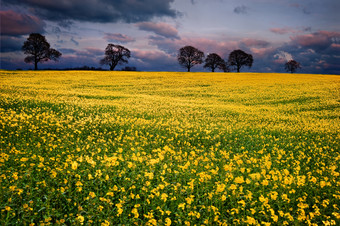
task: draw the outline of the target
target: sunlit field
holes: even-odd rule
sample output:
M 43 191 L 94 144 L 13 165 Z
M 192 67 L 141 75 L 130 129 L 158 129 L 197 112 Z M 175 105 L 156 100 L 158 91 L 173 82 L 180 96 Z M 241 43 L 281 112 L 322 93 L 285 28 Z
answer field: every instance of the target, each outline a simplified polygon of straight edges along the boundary
M 0 71 L 0 225 L 9 225 L 219 225 L 340 225 L 340 122 L 340 76 L 327 75 L 237 73 L 118 72 L 65 71 Z

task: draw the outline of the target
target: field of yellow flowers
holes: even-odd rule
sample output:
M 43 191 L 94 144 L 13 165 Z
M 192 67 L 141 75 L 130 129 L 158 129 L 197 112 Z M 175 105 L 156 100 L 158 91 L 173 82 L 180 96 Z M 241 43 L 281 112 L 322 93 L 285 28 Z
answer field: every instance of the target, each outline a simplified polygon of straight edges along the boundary
M 0 71 L 0 225 L 214 225 L 340 225 L 340 109 L 340 76 L 330 75 L 233 73 L 126 72 L 55 71 Z

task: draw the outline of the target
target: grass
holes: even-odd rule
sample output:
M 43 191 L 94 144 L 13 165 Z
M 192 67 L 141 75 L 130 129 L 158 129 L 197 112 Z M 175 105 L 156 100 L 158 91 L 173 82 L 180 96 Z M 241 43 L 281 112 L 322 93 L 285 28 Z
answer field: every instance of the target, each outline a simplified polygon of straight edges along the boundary
M 99 225 L 227 225 L 232 224 L 255 225 L 335 225 L 340 223 L 340 180 L 339 125 L 340 77 L 335 75 L 236 73 L 196 73 L 150 72 L 22 71 L 16 72 L 0 71 L 0 221 L 2 225 L 24 224 L 41 225 L 59 224 L 74 225 L 90 224 Z

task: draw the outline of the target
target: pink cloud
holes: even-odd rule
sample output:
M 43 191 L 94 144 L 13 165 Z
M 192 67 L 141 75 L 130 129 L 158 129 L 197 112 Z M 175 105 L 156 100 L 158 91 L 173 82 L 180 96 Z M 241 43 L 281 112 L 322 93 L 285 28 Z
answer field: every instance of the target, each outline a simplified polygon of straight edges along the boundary
M 161 51 L 153 50 L 144 50 L 134 49 L 130 52 L 132 52 L 133 57 L 143 59 L 151 60 L 155 60 L 166 57 L 164 58 L 170 57 L 167 54 Z
M 141 30 L 154 32 L 156 34 L 169 38 L 178 38 L 178 30 L 174 27 L 169 24 L 165 23 L 144 22 L 143 22 L 141 22 L 136 24 L 136 26 Z
M 32 15 L 21 14 L 13 11 L 12 10 L 9 10 L 5 11 L 0 11 L 1 23 L 1 34 L 4 35 L 23 35 L 33 33 L 42 33 L 44 29 L 45 23 L 41 20 L 38 18 Z
M 260 48 L 252 47 L 254 48 L 250 48 L 251 52 L 257 57 L 263 57 L 269 54 L 274 52 L 275 50 L 276 49 L 272 47 Z
M 293 42 L 303 47 L 313 48 L 321 50 L 321 49 L 325 49 L 332 45 L 335 41 L 340 39 L 340 32 L 321 31 L 310 34 L 300 35 L 299 35 L 292 37 L 290 37 L 292 41 Z
M 117 33 L 105 33 L 104 39 L 108 41 L 109 42 L 115 42 L 115 41 L 123 43 L 131 42 L 135 41 L 135 39 L 126 35 Z
M 180 39 L 176 39 L 174 40 L 154 37 L 150 37 L 150 39 L 149 43 L 156 46 L 160 49 L 168 53 L 177 55 L 178 50 L 182 47 L 189 45 L 193 46 L 204 52 L 206 56 L 209 53 L 216 53 L 223 57 L 230 53 L 233 50 L 239 48 L 239 42 L 237 41 L 226 41 L 220 42 L 215 40 L 204 38 L 191 38 L 185 37 Z

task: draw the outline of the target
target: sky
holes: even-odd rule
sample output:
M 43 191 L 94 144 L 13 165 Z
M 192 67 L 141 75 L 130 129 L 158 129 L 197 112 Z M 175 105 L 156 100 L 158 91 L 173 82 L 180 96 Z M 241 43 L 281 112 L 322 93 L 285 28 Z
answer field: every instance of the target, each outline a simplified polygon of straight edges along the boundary
M 340 74 L 340 0 L 172 0 L 11 0 L 1 0 L 1 6 L 1 69 L 32 69 L 33 65 L 24 63 L 25 56 L 20 49 L 30 33 L 41 33 L 53 47 L 63 54 L 58 62 L 51 61 L 38 64 L 38 69 L 53 68 L 58 69 L 87 66 L 109 68 L 98 63 L 104 56 L 105 47 L 110 43 L 122 45 L 132 51 L 129 63 L 116 67 L 117 71 L 126 66 L 135 67 L 141 71 L 186 71 L 177 61 L 178 50 L 182 47 L 190 45 L 204 52 L 206 57 L 209 53 L 218 53 L 225 61 L 233 50 L 240 49 L 253 56 L 254 60 L 252 67 L 242 69 L 248 72 L 284 72 L 284 64 L 292 58 L 301 64 L 300 73 Z M 202 65 L 193 66 L 192 71 L 208 71 Z

